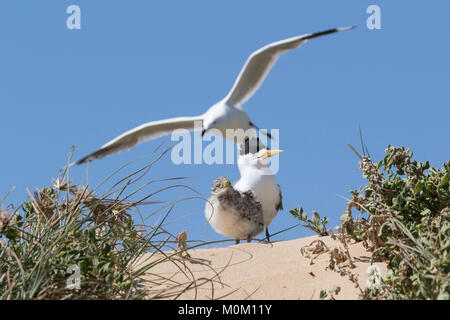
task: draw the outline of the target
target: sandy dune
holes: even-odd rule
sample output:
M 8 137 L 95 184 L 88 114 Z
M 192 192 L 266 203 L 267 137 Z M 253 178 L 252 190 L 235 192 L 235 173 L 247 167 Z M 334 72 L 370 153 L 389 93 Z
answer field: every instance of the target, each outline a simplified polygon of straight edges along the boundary
M 164 262 L 151 269 L 151 273 L 146 276 L 147 280 L 154 281 L 155 285 L 148 287 L 150 296 L 155 297 L 162 293 L 166 294 L 178 292 L 182 288 L 193 287 L 192 280 L 196 280 L 197 290 L 191 289 L 181 294 L 180 299 L 311 299 L 319 299 L 319 294 L 322 289 L 329 291 L 335 285 L 342 287 L 340 292 L 335 299 L 358 299 L 359 289 L 346 278 L 331 270 L 324 271 L 329 262 L 330 256 L 328 252 L 320 254 L 311 266 L 309 258 L 302 256 L 300 249 L 318 239 L 322 240 L 330 250 L 342 246 L 339 242 L 328 237 L 312 237 L 304 238 L 267 244 L 257 243 L 246 243 L 223 248 L 188 250 L 191 257 L 184 267 L 183 262 Z M 349 250 L 356 268 L 352 269 L 353 273 L 358 274 L 358 280 L 361 287 L 365 287 L 367 277 L 366 270 L 371 265 L 370 255 L 361 244 L 350 244 Z M 379 266 L 382 276 L 386 274 L 386 265 L 377 261 L 375 265 Z M 147 256 L 143 258 L 146 262 L 162 257 L 162 253 L 151 257 Z

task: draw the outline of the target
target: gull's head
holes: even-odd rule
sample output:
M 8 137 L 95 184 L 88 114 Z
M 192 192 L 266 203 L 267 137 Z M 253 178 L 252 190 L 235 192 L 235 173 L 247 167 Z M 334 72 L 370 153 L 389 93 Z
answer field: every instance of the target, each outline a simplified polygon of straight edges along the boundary
M 226 190 L 231 189 L 231 184 L 230 180 L 226 177 L 219 177 L 214 180 L 212 187 L 212 193 L 217 193 Z
M 238 161 L 238 165 L 243 166 L 255 166 L 259 168 L 263 168 L 267 167 L 268 159 L 282 152 L 282 150 L 274 150 L 268 149 L 265 145 L 261 143 L 259 138 L 246 138 L 240 146 L 240 156 Z

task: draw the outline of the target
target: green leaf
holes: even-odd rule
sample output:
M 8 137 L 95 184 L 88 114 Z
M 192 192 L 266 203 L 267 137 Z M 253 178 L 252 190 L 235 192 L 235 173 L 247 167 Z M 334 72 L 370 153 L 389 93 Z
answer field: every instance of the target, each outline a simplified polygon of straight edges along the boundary
M 431 181 L 427 181 L 425 184 L 425 187 L 427 191 L 432 192 L 433 190 L 434 185 Z
M 111 250 L 112 249 L 111 245 L 107 244 L 105 244 L 103 249 L 103 253 L 106 254 L 108 254 Z
M 292 216 L 296 218 L 297 218 L 299 217 L 298 212 L 298 210 L 296 209 L 291 210 L 289 211 Z
M 121 287 L 126 290 L 130 288 L 132 284 L 131 280 L 127 280 L 121 284 Z
M 383 160 L 380 160 L 378 164 L 377 165 L 377 169 L 380 170 L 380 169 L 383 164 Z
M 317 211 L 313 211 L 312 223 L 317 226 L 319 225 L 320 221 L 320 217 Z
M 307 213 L 303 211 L 302 210 L 301 216 L 301 220 L 306 221 L 307 219 Z
M 388 235 L 391 233 L 390 226 L 389 222 L 385 222 L 380 228 L 378 232 L 378 236 L 382 238 L 383 239 L 387 239 Z
M 95 267 L 101 272 L 106 271 L 110 268 L 111 263 L 110 262 L 102 261 Z
M 86 273 L 88 272 L 88 268 L 87 264 L 85 260 L 82 261 L 81 260 L 79 264 L 80 270 L 82 273 Z
M 444 187 L 449 183 L 449 175 L 450 174 L 446 173 L 441 180 L 439 187 L 443 188 Z
M 418 181 L 415 186 L 414 191 L 415 196 L 419 195 L 420 193 L 423 189 L 423 183 L 420 181 Z
M 18 231 L 17 229 L 9 228 L 8 228 L 5 233 L 5 236 L 10 240 L 14 240 L 18 235 Z

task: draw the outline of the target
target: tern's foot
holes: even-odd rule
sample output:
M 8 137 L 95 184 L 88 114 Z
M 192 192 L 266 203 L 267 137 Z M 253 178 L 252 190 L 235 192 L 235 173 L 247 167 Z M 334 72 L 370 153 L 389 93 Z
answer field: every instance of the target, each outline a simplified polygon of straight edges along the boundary
M 272 246 L 272 242 L 269 240 L 266 239 L 268 238 L 266 238 L 259 240 L 260 243 L 267 244 L 271 244 Z

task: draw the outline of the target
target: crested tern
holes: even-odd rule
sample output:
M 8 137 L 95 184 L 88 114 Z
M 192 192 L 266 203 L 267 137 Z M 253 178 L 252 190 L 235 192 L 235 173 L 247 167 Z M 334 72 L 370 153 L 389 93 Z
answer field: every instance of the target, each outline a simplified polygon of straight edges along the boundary
M 244 142 L 240 146 L 240 155 L 238 161 L 238 167 L 240 174 L 240 178 L 232 186 L 237 190 L 243 192 L 250 190 L 254 192 L 257 199 L 261 202 L 263 211 L 265 228 L 267 241 L 270 241 L 268 227 L 280 210 L 283 210 L 281 186 L 277 184 L 275 176 L 272 172 L 268 165 L 268 159 L 273 156 L 283 152 L 282 150 L 271 150 L 267 148 L 260 142 L 259 138 L 250 138 L 246 137 Z
M 281 153 L 281 150 L 269 150 L 256 138 L 247 138 L 240 146 L 241 150 L 238 162 L 240 177 L 236 182 L 230 185 L 228 178 L 222 177 L 214 180 L 211 197 L 205 207 L 205 216 L 215 231 L 229 237 L 235 238 L 237 243 L 242 239 L 250 239 L 265 229 L 268 242 L 269 240 L 268 226 L 277 214 L 279 210 L 283 210 L 281 190 L 268 166 L 268 158 Z

